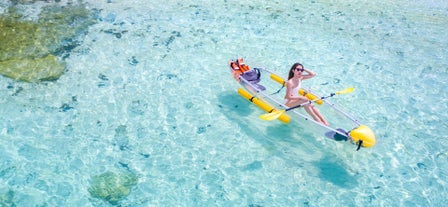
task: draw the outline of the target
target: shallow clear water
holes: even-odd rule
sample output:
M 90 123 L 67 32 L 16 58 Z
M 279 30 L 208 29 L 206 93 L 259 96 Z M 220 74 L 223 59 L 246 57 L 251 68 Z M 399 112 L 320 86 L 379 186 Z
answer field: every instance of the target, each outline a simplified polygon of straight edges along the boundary
M 68 71 L 58 81 L 39 84 L 22 83 L 0 76 L 0 202 L 22 206 L 108 206 L 112 204 L 91 197 L 88 190 L 93 176 L 106 172 L 130 171 L 138 176 L 138 183 L 127 197 L 120 202 L 120 206 L 440 206 L 447 202 L 448 136 L 447 90 L 448 74 L 448 3 L 444 1 L 382 2 L 347 1 L 343 3 L 322 1 L 288 1 L 270 2 L 236 1 L 109 1 L 86 1 L 89 8 L 98 9 L 100 21 L 91 27 L 81 46 L 74 49 L 66 60 Z M 227 62 L 239 56 L 243 56 L 248 64 L 262 66 L 284 75 L 293 62 L 299 61 L 317 73 L 317 77 L 305 83 L 313 89 L 327 93 L 351 86 L 356 88 L 354 93 L 333 99 L 375 131 L 378 141 L 376 147 L 356 152 L 354 146 L 314 137 L 311 132 L 278 122 L 265 122 L 257 118 L 263 112 L 237 95 L 238 85 L 228 73 Z M 8 3 L 2 2 L 0 13 Z

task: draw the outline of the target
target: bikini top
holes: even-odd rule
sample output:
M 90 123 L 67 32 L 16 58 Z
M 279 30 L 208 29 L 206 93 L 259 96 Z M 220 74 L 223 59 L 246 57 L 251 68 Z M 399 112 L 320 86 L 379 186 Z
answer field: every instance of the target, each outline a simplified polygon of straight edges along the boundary
M 297 97 L 299 96 L 299 90 L 301 87 L 301 80 L 299 79 L 298 85 L 294 88 L 292 90 L 293 95 Z

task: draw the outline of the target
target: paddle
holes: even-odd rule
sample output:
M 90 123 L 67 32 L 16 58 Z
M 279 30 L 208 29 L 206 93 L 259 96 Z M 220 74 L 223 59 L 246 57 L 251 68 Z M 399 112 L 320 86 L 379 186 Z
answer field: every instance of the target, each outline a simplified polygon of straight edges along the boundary
M 287 111 L 295 109 L 310 104 L 314 102 L 328 98 L 338 94 L 345 94 L 353 92 L 354 88 L 352 87 L 346 89 L 332 93 L 328 96 L 322 97 L 319 99 L 300 104 L 300 105 L 295 106 L 282 110 L 276 110 L 272 112 L 266 114 L 260 115 L 260 118 L 268 121 L 276 119 L 281 116 L 281 115 Z

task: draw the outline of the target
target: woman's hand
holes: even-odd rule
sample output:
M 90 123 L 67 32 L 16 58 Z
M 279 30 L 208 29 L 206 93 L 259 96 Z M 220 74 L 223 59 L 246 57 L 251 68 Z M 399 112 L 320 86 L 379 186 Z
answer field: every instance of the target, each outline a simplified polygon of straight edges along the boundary
M 304 68 L 304 72 L 306 72 L 306 75 L 302 74 L 302 78 L 304 79 L 308 79 L 314 77 L 316 74 L 312 71 L 308 69 Z

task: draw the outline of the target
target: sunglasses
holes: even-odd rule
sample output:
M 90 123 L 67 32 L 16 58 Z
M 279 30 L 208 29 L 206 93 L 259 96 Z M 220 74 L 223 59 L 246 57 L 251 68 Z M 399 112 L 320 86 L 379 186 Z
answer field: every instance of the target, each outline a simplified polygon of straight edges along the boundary
M 295 68 L 295 70 L 302 72 L 305 70 L 302 68 Z

